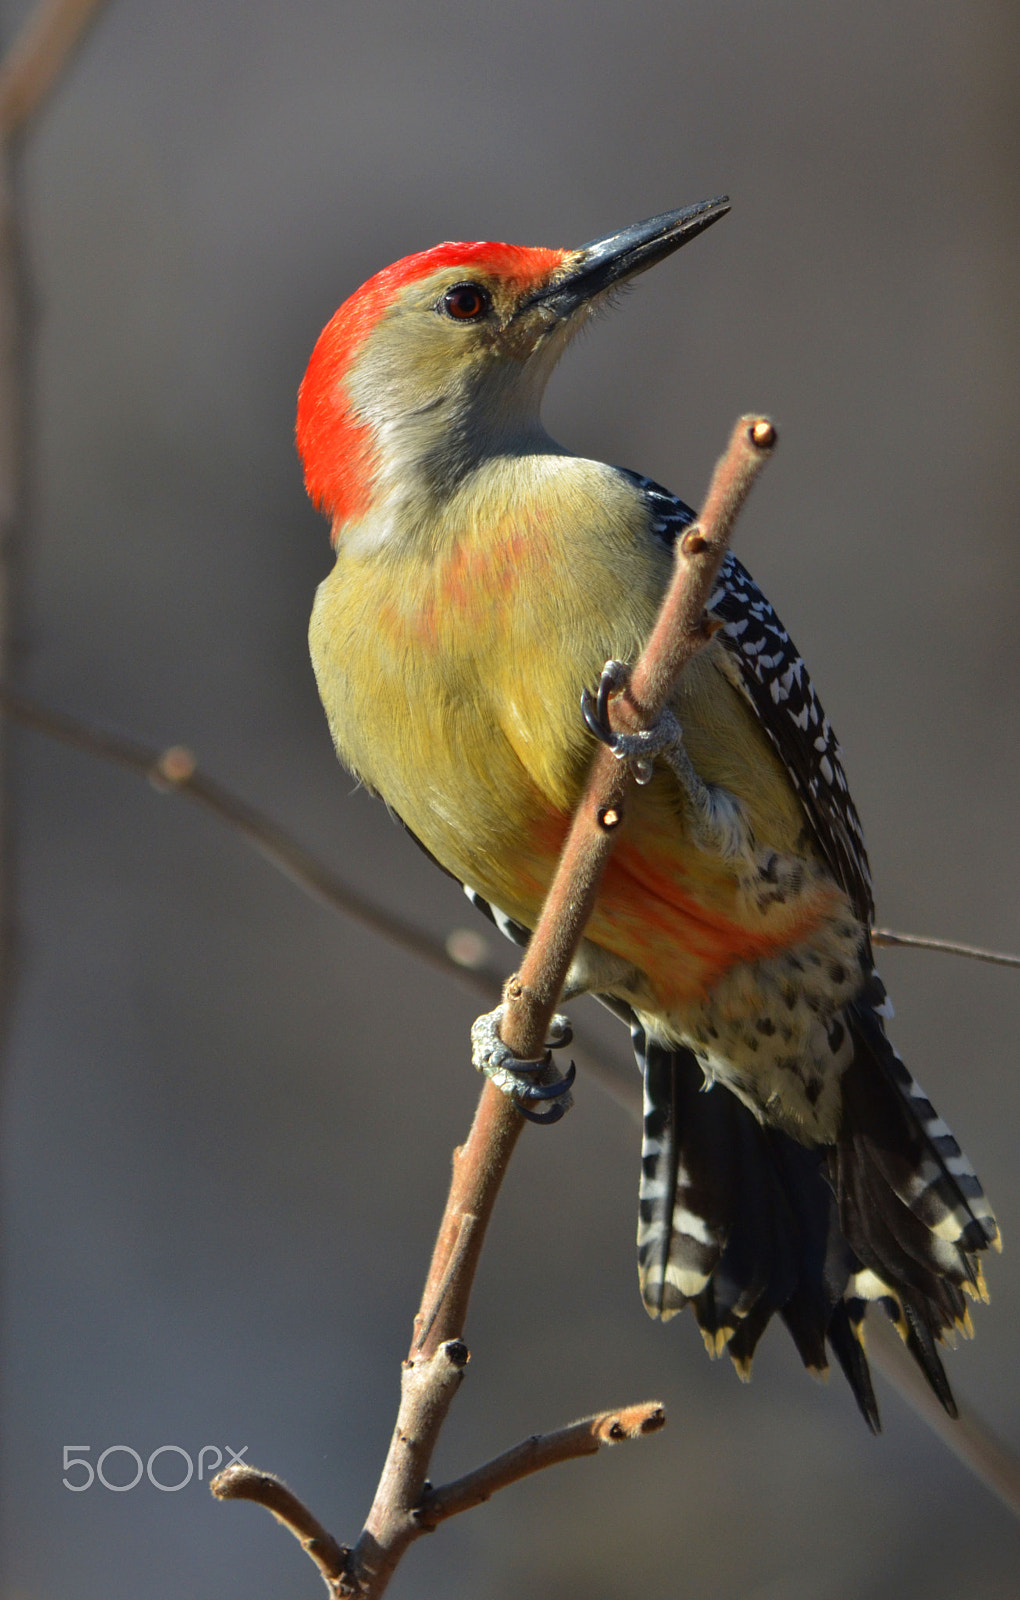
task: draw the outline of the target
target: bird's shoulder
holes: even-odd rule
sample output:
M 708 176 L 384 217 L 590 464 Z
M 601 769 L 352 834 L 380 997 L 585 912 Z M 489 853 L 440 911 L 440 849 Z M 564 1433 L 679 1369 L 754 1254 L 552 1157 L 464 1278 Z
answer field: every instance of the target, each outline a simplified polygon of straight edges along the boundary
M 724 649 L 732 680 L 749 702 L 788 773 L 814 836 L 833 875 L 847 893 L 858 916 L 868 925 L 873 911 L 870 873 L 860 820 L 846 780 L 839 743 L 812 684 L 805 663 L 777 613 L 741 562 L 731 552 L 724 560 L 708 609 L 723 624 L 717 636 Z M 697 516 L 690 507 L 664 487 L 639 474 L 620 467 L 619 472 L 641 495 L 647 512 L 649 533 L 669 549 Z

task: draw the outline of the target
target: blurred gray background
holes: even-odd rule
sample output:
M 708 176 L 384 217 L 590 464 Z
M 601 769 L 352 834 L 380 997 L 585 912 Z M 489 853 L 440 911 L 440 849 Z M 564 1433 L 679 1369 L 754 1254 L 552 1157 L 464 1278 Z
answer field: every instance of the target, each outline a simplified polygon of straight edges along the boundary
M 739 528 L 738 547 L 798 640 L 845 746 L 887 924 L 1020 949 L 1018 405 L 1018 13 L 994 0 L 860 0 L 853 6 L 719 0 L 455 4 L 113 0 L 25 144 L 18 175 L 33 314 L 31 503 L 18 686 L 50 704 L 161 743 L 188 742 L 211 773 L 265 807 L 363 889 L 444 936 L 474 913 L 335 764 L 306 656 L 306 613 L 331 560 L 326 527 L 305 502 L 292 445 L 293 397 L 314 338 L 341 299 L 386 262 L 449 237 L 572 246 L 654 212 L 729 191 L 733 215 L 642 283 L 573 351 L 548 396 L 550 429 L 574 449 L 649 472 L 696 502 L 736 413 L 763 407 L 779 421 L 782 445 Z M 62 1447 L 229 1446 L 285 1476 L 341 1538 L 358 1531 L 392 1424 L 399 1371 L 449 1167 L 478 1093 L 466 1052 L 471 998 L 303 897 L 206 816 L 90 759 L 21 733 L 14 737 L 21 973 L 9 1038 L 5 1110 L 6 1318 L 3 1592 L 14 1600 L 313 1596 L 320 1581 L 295 1544 L 256 1508 L 215 1506 L 196 1481 L 178 1493 L 63 1489 Z M 467 1331 L 475 1359 L 438 1453 L 437 1477 L 461 1471 L 527 1433 L 602 1406 L 658 1395 L 671 1415 L 664 1435 L 521 1484 L 413 1549 L 393 1584 L 395 1597 L 771 1600 L 998 1600 L 1020 1589 L 1018 1528 L 879 1379 L 886 1434 L 870 1439 L 840 1377 L 823 1389 L 805 1377 L 782 1328 L 765 1339 L 750 1389 L 705 1356 L 692 1321 L 653 1326 L 640 1308 L 633 1259 L 638 1155 L 636 1130 L 591 1082 L 564 1125 L 526 1133 L 496 1219 Z M 1017 975 L 918 954 L 886 954 L 901 1050 L 983 1173 L 1007 1240 L 974 1341 L 948 1359 L 956 1390 L 1020 1449 Z M 492 935 L 492 964 L 507 971 L 513 952 Z M 1 14 L 9 38 L 27 7 L 12 2 Z M 123 1455 L 107 1458 L 111 1481 L 131 1475 Z

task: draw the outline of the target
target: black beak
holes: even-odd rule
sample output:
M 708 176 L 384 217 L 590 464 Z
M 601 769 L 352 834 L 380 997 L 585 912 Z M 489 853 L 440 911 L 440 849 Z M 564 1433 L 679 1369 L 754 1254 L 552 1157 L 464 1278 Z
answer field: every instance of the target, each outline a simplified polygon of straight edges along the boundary
M 559 317 L 565 317 L 603 291 L 636 275 L 662 260 L 708 228 L 728 212 L 730 206 L 728 196 L 722 197 L 664 213 L 589 243 L 573 254 L 562 274 L 527 301 L 521 312 L 540 304 Z

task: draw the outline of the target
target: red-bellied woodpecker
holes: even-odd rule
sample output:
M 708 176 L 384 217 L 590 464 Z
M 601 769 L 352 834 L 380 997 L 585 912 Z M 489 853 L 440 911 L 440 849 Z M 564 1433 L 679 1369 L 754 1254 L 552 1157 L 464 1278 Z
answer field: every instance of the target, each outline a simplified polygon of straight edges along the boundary
M 985 1293 L 977 1254 L 999 1236 L 973 1169 L 884 1036 L 889 1007 L 869 951 L 872 901 L 866 854 L 835 738 L 787 632 L 738 560 L 727 557 L 710 608 L 722 627 L 679 680 L 669 738 L 647 764 L 567 987 L 596 994 L 630 1023 L 646 1086 L 638 1251 L 641 1289 L 651 1315 L 668 1318 L 690 1301 L 711 1353 L 727 1348 L 744 1377 L 771 1314 L 783 1317 L 808 1368 L 824 1371 L 831 1346 L 871 1427 L 879 1420 L 860 1335 L 867 1300 L 881 1300 L 946 1408 L 954 1407 L 935 1341 L 970 1324 L 964 1296 Z M 637 474 L 567 453 L 546 434 L 538 415 L 544 386 L 565 345 L 606 293 L 702 232 L 729 209 L 721 199 L 662 215 L 572 251 L 451 242 L 399 261 L 370 279 L 336 313 L 317 343 L 300 390 L 297 433 L 309 494 L 331 518 L 337 566 L 319 590 L 310 627 L 314 668 L 338 753 L 505 932 L 523 942 L 534 925 L 594 748 L 591 733 L 613 740 L 589 702 L 588 727 L 577 712 L 579 690 L 598 681 L 606 662 L 633 662 L 650 631 L 671 569 L 671 544 L 694 514 L 665 490 Z M 530 1110 L 527 1071 L 491 1059 L 491 1033 L 480 1057 Z

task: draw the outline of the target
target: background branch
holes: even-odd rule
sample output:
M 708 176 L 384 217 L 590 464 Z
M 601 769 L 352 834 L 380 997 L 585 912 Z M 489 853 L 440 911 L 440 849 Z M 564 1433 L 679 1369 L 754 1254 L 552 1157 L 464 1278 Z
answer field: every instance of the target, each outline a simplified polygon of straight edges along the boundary
M 17 36 L 0 63 L 0 137 L 8 137 L 20 131 L 46 98 L 105 0 L 42 0 L 31 11 Z

